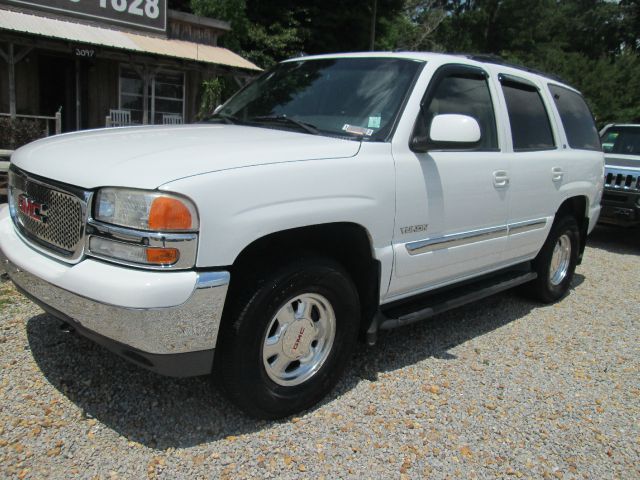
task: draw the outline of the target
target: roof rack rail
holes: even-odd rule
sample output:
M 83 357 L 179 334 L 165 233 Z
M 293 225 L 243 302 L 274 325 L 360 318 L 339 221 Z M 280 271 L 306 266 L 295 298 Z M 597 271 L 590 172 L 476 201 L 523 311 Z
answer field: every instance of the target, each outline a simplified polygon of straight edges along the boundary
M 464 54 L 463 56 L 471 60 L 505 66 L 516 69 L 539 75 L 568 85 L 566 81 L 559 76 L 554 74 L 550 74 L 539 70 L 527 67 L 509 62 L 497 55 L 491 54 Z

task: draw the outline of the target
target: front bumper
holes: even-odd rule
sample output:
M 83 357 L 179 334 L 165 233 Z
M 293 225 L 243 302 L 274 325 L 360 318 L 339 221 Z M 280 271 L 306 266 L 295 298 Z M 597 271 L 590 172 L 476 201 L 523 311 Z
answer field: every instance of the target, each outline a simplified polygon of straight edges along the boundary
M 605 188 L 602 200 L 602 209 L 600 218 L 600 222 L 614 225 L 627 226 L 640 225 L 640 192 L 636 191 L 627 191 L 619 188 L 613 189 Z
M 72 324 L 79 333 L 90 338 L 140 366 L 171 376 L 189 376 L 206 374 L 211 371 L 213 356 L 230 277 L 227 271 L 191 272 L 144 272 L 88 259 L 76 265 L 67 265 L 33 250 L 18 237 L 4 209 L 0 208 L 0 266 L 9 276 L 17 288 L 54 316 Z M 115 301 L 119 289 L 125 289 L 130 295 L 122 295 L 119 302 Z M 177 296 L 176 291 L 187 292 Z

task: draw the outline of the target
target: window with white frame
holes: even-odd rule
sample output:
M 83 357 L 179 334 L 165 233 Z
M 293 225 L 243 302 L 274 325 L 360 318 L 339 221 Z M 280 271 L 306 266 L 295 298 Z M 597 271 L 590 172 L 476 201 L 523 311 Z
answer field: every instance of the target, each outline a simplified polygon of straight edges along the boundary
M 149 115 L 148 124 L 163 124 L 163 114 L 179 115 L 184 119 L 184 73 L 162 70 L 156 73 L 149 85 L 148 95 L 149 101 Z M 143 100 L 144 82 L 136 71 L 129 67 L 122 66 L 120 70 L 120 109 L 130 111 L 132 122 L 142 124 L 144 108 Z

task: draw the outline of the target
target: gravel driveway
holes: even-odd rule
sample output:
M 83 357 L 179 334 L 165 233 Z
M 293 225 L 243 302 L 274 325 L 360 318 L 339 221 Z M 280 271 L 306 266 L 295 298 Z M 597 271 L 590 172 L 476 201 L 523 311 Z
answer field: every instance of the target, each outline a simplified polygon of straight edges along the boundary
M 325 402 L 301 416 L 273 423 L 246 418 L 212 389 L 206 379 L 170 379 L 136 368 L 87 340 L 60 332 L 58 322 L 19 295 L 6 281 L 0 284 L 0 478 L 243 478 L 255 476 L 266 478 L 543 478 L 640 479 L 640 232 L 599 227 L 590 238 L 583 265 L 578 268 L 571 294 L 553 306 L 539 306 L 510 292 L 458 309 L 421 324 L 382 334 L 378 346 L 360 346 L 344 379 Z

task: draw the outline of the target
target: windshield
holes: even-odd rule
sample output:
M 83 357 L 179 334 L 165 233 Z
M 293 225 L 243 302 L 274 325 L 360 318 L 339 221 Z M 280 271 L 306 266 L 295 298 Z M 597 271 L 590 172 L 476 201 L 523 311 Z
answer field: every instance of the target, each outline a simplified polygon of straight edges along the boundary
M 322 134 L 379 140 L 384 140 L 391 130 L 396 118 L 417 74 L 424 63 L 412 60 L 392 58 L 341 58 L 331 59 L 304 60 L 281 63 L 232 97 L 214 117 L 240 123 L 265 125 L 274 128 L 284 128 Z
M 609 153 L 633 155 L 640 155 L 640 127 L 614 127 L 607 130 L 601 139 L 604 152 Z

